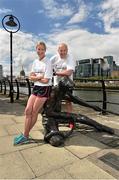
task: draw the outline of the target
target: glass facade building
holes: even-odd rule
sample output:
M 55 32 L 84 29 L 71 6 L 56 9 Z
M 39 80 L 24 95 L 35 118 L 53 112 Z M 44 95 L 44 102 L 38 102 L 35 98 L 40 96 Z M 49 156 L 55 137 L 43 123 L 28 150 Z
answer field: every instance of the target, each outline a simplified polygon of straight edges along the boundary
M 102 58 L 94 58 L 88 59 L 78 60 L 77 63 L 75 75 L 75 77 L 86 77 L 101 76 L 103 71 L 103 75 L 107 76 L 111 76 L 111 72 L 113 71 L 113 56 L 105 56 Z M 107 62 L 108 66 L 109 67 L 105 70 L 102 70 L 102 62 L 103 60 Z

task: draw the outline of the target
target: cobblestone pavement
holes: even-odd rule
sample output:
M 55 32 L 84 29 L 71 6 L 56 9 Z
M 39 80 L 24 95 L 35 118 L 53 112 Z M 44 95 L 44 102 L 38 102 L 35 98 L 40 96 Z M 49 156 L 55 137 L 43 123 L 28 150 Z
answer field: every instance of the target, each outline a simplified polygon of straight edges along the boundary
M 74 111 L 79 113 L 84 114 L 97 121 L 110 127 L 113 127 L 115 131 L 115 135 L 111 135 L 107 133 L 97 131 L 93 128 L 85 125 L 77 125 L 75 130 L 71 136 L 66 140 L 64 145 L 60 147 L 54 147 L 48 144 L 44 143 L 43 138 L 43 129 L 41 123 L 41 117 L 39 113 L 38 120 L 30 135 L 34 140 L 29 143 L 24 145 L 14 146 L 13 143 L 13 138 L 18 134 L 22 132 L 24 125 L 24 106 L 18 102 L 10 103 L 8 98 L 0 94 L 0 179 L 118 179 L 119 175 L 119 117 L 109 114 L 104 116 L 88 108 L 74 106 Z M 63 130 L 67 130 L 67 127 L 59 127 Z

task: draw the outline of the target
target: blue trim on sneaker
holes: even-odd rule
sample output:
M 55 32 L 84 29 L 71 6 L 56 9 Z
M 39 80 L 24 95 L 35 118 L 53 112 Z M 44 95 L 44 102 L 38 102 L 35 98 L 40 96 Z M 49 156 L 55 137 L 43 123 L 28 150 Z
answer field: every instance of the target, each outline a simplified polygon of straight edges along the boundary
M 14 145 L 23 144 L 28 142 L 28 138 L 26 137 L 22 134 L 18 136 L 14 139 Z
M 22 134 L 19 135 L 14 138 L 14 142 L 22 136 L 24 135 Z

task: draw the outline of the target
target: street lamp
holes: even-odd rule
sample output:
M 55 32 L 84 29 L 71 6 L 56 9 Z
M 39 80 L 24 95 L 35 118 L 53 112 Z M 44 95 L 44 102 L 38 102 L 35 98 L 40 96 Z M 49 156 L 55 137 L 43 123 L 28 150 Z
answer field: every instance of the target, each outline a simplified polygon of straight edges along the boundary
M 13 95 L 13 69 L 12 64 L 13 66 L 12 51 L 12 34 L 18 32 L 20 28 L 20 23 L 17 17 L 16 17 L 12 15 L 7 15 L 3 17 L 2 21 L 2 25 L 5 30 L 10 33 L 10 101 L 12 104 L 14 100 Z

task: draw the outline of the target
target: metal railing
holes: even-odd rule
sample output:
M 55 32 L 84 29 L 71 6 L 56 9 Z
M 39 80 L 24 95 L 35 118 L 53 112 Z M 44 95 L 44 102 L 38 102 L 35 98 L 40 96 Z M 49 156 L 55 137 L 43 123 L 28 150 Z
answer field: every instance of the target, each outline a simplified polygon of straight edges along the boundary
M 31 90 L 33 86 L 33 82 L 30 82 L 28 78 L 24 79 L 23 81 L 19 81 L 19 79 L 15 79 L 13 82 L 13 90 L 14 100 L 16 100 L 14 99 L 19 100 L 22 94 L 22 96 L 27 96 L 29 97 L 31 93 Z M 0 93 L 4 93 L 2 94 L 6 95 L 8 94 L 9 97 L 11 93 L 10 90 L 11 92 L 10 86 L 11 88 L 11 84 L 10 80 L 0 80 Z M 25 89 L 25 91 L 22 90 Z
M 78 78 L 79 79 L 74 79 L 75 85 L 76 83 L 75 89 L 78 88 L 79 92 L 81 88 L 90 89 L 90 91 L 95 89 L 97 92 L 97 90 L 102 92 L 102 99 L 96 100 L 87 100 L 86 102 L 90 103 L 91 102 L 98 102 L 102 103 L 102 114 L 110 113 L 114 114 L 119 115 L 119 113 L 118 113 L 111 111 L 107 110 L 107 106 L 108 104 L 112 104 L 118 106 L 119 104 L 118 102 L 114 102 L 108 101 L 107 96 L 107 92 L 111 90 L 111 91 L 115 91 L 113 87 L 111 88 L 106 85 L 106 83 L 110 84 L 110 82 L 119 82 L 119 80 L 103 80 L 105 79 L 97 80 L 93 80 Z M 31 91 L 33 87 L 33 82 L 29 81 L 29 79 L 27 78 L 22 81 L 19 81 L 19 79 L 15 79 L 13 82 L 13 87 L 14 91 L 13 93 L 14 97 L 14 101 L 19 99 L 24 96 L 27 97 L 29 97 L 31 93 Z M 10 90 L 11 85 L 9 80 L 0 80 L 0 93 L 5 94 L 3 95 L 8 95 L 9 98 L 10 96 Z M 94 85 L 91 85 L 91 88 L 85 84 L 91 82 Z M 84 83 L 85 85 L 83 86 L 77 85 L 77 81 L 79 84 Z M 119 93 L 119 87 L 117 87 L 116 89 L 116 93 L 118 91 Z M 98 86 L 95 86 L 95 83 L 98 82 Z
M 80 91 L 81 88 L 86 90 L 86 89 L 90 91 L 101 91 L 102 93 L 102 99 L 96 100 L 88 100 L 85 102 L 98 102 L 102 103 L 102 114 L 113 113 L 111 114 L 119 115 L 119 113 L 118 112 L 114 112 L 107 109 L 107 106 L 108 104 L 113 105 L 111 104 L 118 106 L 119 106 L 119 102 L 113 102 L 108 100 L 107 93 L 110 92 L 114 92 L 119 93 L 119 79 L 103 79 L 103 78 L 99 80 L 100 79 L 95 79 L 94 81 L 94 79 L 78 78 L 79 79 L 74 79 L 76 85 L 75 89 L 78 89 Z M 89 84 L 87 86 L 87 82 L 89 83 L 90 81 L 90 87 Z M 95 83 L 98 82 L 98 85 Z M 78 85 L 77 87 L 77 83 L 78 81 Z M 83 85 L 80 84 L 82 83 Z

